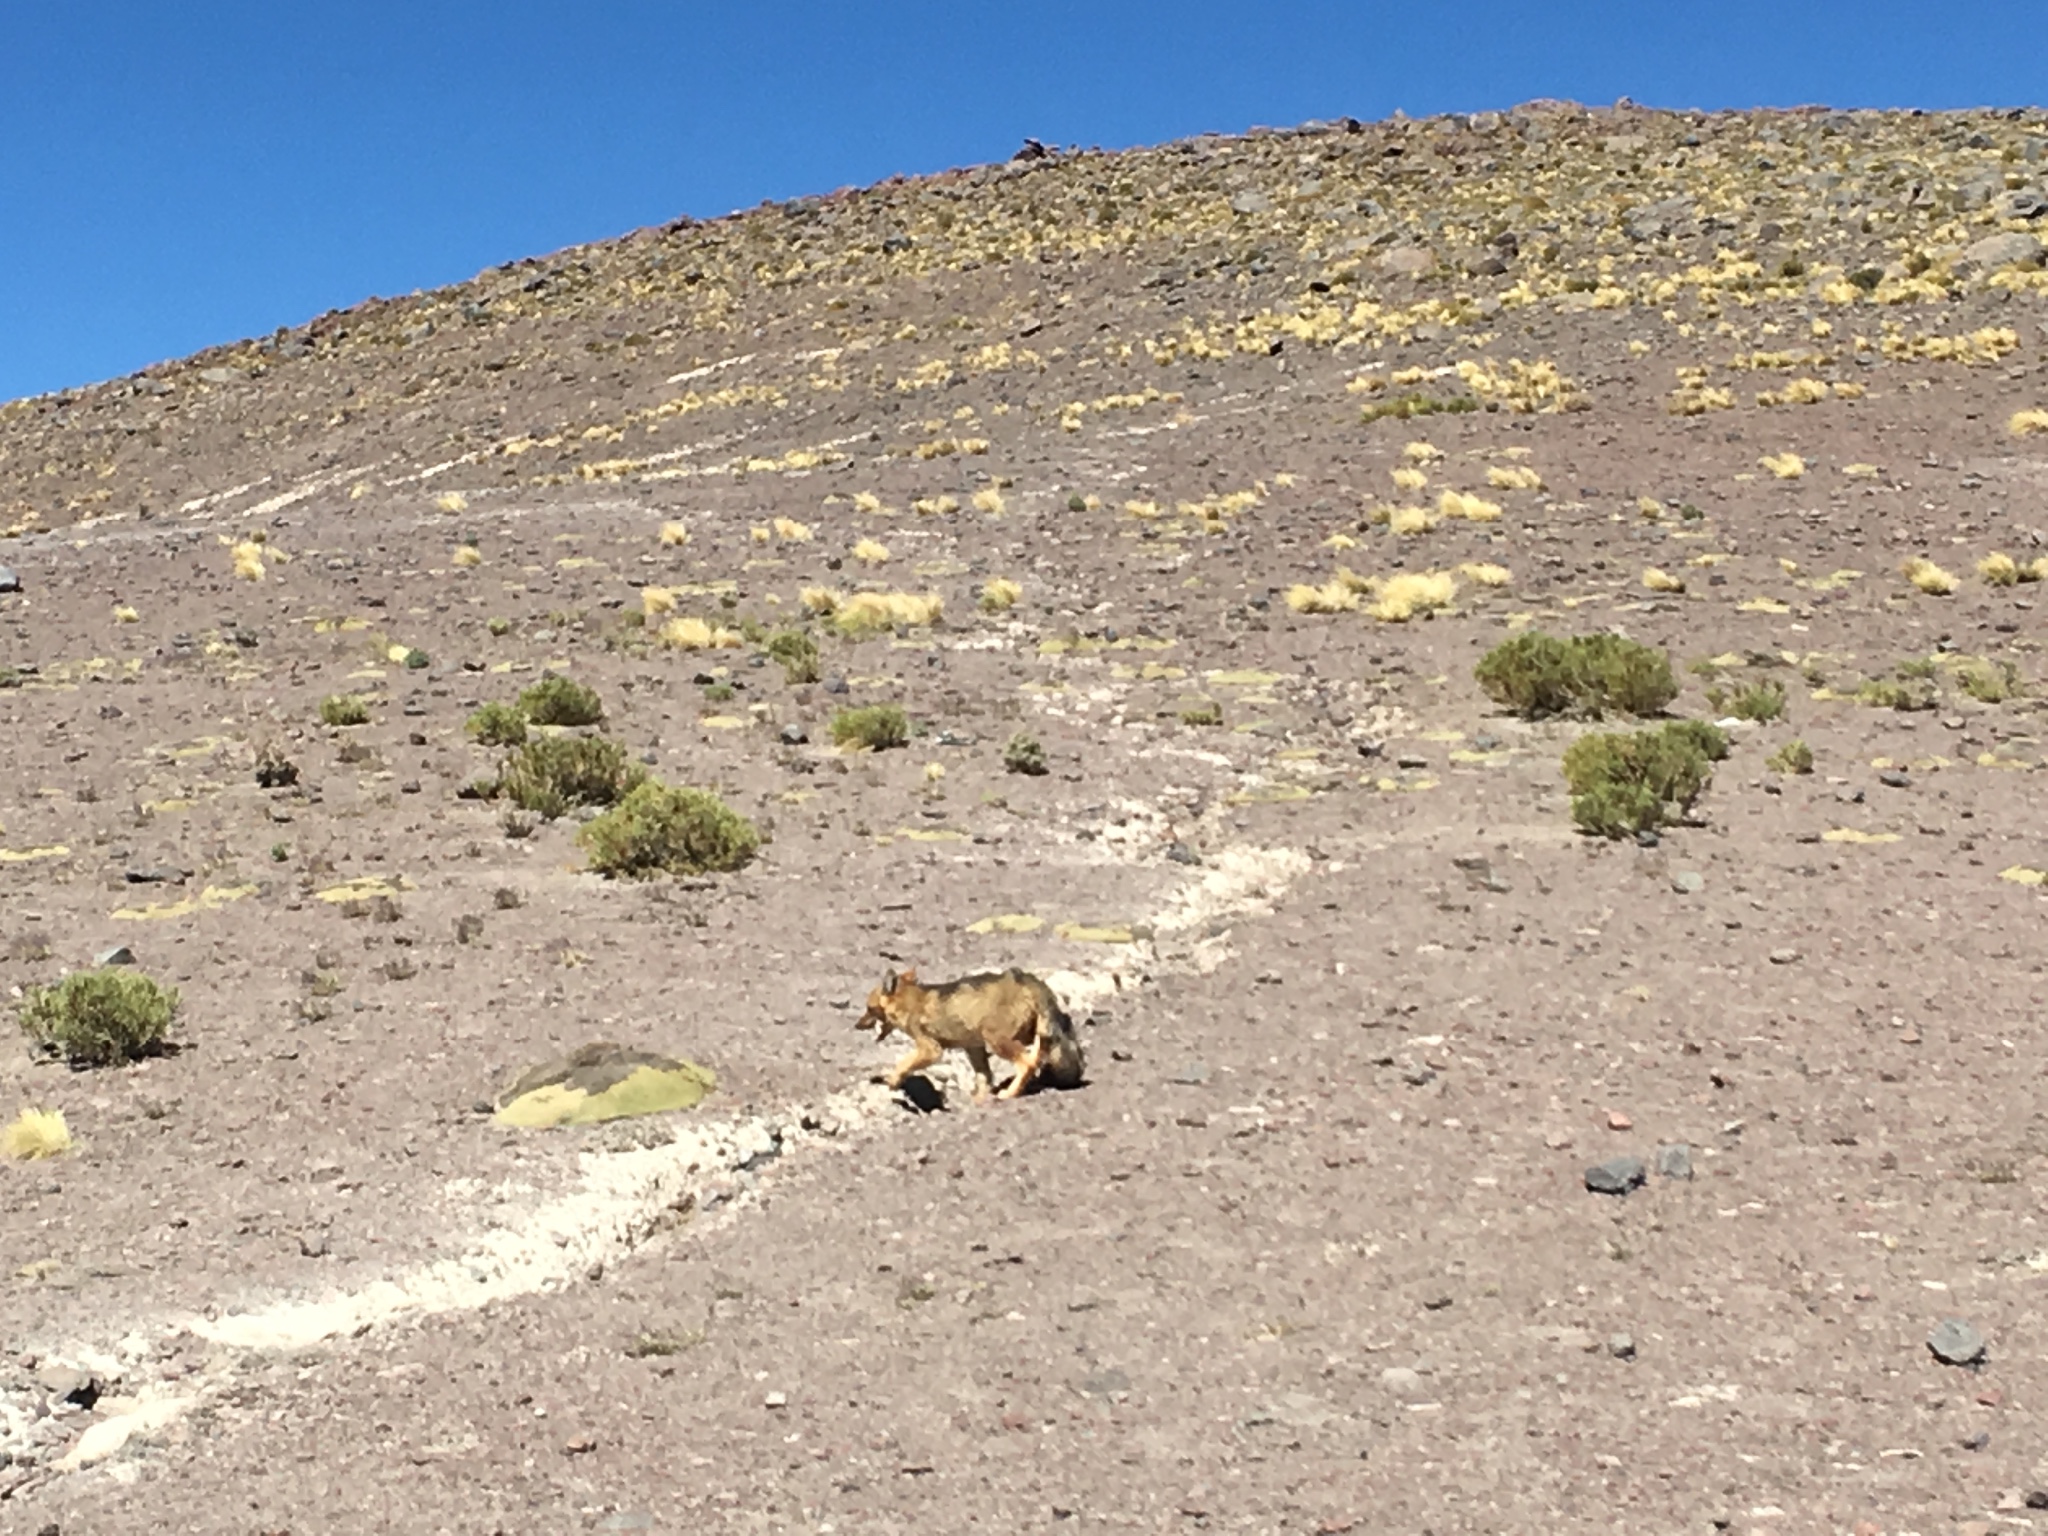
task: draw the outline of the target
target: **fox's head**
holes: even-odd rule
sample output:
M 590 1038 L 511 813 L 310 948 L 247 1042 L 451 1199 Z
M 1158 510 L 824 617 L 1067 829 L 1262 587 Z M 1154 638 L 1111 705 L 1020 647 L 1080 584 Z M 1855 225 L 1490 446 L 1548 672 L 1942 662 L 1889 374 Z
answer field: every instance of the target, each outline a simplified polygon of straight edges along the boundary
M 900 1027 L 896 1016 L 902 1005 L 902 1000 L 908 988 L 916 986 L 916 973 L 913 967 L 898 973 L 893 971 L 886 974 L 882 981 L 868 996 L 865 1010 L 856 1022 L 856 1029 L 874 1028 L 878 1037 L 886 1036 L 893 1028 Z

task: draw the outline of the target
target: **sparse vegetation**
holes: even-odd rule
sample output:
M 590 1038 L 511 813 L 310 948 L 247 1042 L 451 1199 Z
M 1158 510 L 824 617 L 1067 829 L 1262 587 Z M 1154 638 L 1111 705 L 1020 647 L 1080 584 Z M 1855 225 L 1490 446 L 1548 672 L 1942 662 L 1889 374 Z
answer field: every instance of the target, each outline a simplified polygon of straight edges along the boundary
M 768 638 L 764 648 L 769 658 L 782 666 L 786 681 L 792 685 L 816 683 L 821 675 L 821 652 L 815 640 L 807 631 L 794 628 L 778 630 Z
M 1404 420 L 1441 414 L 1461 414 L 1474 412 L 1480 409 L 1478 402 L 1469 396 L 1436 397 L 1410 393 L 1367 404 L 1361 408 L 1361 420 L 1365 423 L 1386 419 Z
M 979 605 L 983 611 L 992 614 L 1006 612 L 1018 601 L 1022 594 L 1022 587 L 1014 581 L 998 577 L 990 580 L 983 585 L 979 597 Z
M 1716 687 L 1707 689 L 1707 699 L 1713 709 L 1740 719 L 1763 723 L 1778 719 L 1786 708 L 1787 694 L 1783 684 L 1774 679 L 1766 679 L 1761 682 L 1746 684 L 1732 690 Z
M 466 732 L 482 745 L 496 747 L 517 747 L 528 739 L 528 723 L 526 715 L 518 705 L 494 701 L 482 705 L 471 713 L 465 724 Z
M 2009 662 L 1977 659 L 1967 662 L 1957 670 L 1956 684 L 1970 697 L 1982 703 L 1991 704 L 2006 703 L 2021 692 L 2018 668 Z
M 746 865 L 761 843 L 757 829 L 714 794 L 701 789 L 671 786 L 650 778 L 636 785 L 611 809 L 585 823 L 577 832 L 577 842 L 587 851 L 592 871 L 608 877 L 648 878 L 663 873 L 683 875 L 731 871 Z
M 1937 596 L 1953 595 L 1959 584 L 1955 576 L 1925 557 L 1913 557 L 1902 563 L 1901 572 L 1912 585 L 1925 594 Z
M 1608 633 L 1561 638 L 1533 629 L 1495 646 L 1477 665 L 1474 676 L 1488 697 L 1528 720 L 1572 713 L 1595 719 L 1614 714 L 1648 717 L 1660 713 L 1678 695 L 1679 687 L 1665 652 Z
M 1803 739 L 1793 738 L 1785 743 L 1767 759 L 1766 766 L 1774 771 L 1784 774 L 1799 775 L 1809 774 L 1813 771 L 1814 757 L 1810 747 Z
M 909 721 L 904 711 L 896 705 L 877 705 L 843 709 L 836 713 L 831 723 L 833 741 L 840 746 L 879 750 L 906 745 L 909 739 Z
M 73 973 L 54 986 L 31 989 L 21 1007 L 22 1028 L 38 1049 L 78 1067 L 113 1066 L 158 1053 L 180 1004 L 179 992 L 125 966 Z
M 521 692 L 517 701 L 519 710 L 534 724 L 545 726 L 576 727 L 594 725 L 604 718 L 602 701 L 595 691 L 566 677 L 550 674 Z
M 1004 766 L 1007 772 L 1033 776 L 1045 774 L 1048 770 L 1042 745 L 1028 733 L 1020 731 L 1013 735 L 1005 746 L 1003 757 Z
M 28 1161 L 58 1156 L 71 1148 L 72 1140 L 65 1118 L 61 1112 L 27 1107 L 0 1134 L 0 1155 L 12 1160 Z
M 1727 756 L 1726 736 L 1716 727 L 1699 721 L 1672 721 L 1654 728 L 1624 733 L 1596 732 L 1580 738 L 1563 754 L 1562 769 L 1571 793 L 1573 822 L 1592 834 L 1615 839 L 1655 830 L 1682 820 L 1711 779 L 1712 764 Z
M 357 695 L 336 694 L 328 696 L 321 701 L 318 712 L 322 724 L 335 728 L 359 726 L 367 723 L 370 717 L 366 702 Z
M 1854 694 L 1856 701 L 1867 706 L 1904 712 L 1930 710 L 1934 708 L 1937 701 L 1936 691 L 1932 684 L 1920 679 L 1907 677 L 1899 679 L 1872 679 L 1863 683 Z
M 509 756 L 486 797 L 502 799 L 545 820 L 554 820 L 577 806 L 611 806 L 646 779 L 646 769 L 630 761 L 624 745 L 603 736 L 564 736 L 531 738 Z
M 1221 704 L 1213 700 L 1202 700 L 1183 707 L 1179 712 L 1180 723 L 1192 727 L 1219 727 L 1225 722 Z

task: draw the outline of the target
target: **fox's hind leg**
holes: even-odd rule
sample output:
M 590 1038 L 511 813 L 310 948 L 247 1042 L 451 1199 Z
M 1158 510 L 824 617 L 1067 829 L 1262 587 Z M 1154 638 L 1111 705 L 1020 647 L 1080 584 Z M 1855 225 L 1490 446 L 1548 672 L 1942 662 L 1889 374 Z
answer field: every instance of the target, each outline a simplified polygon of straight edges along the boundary
M 891 1090 L 898 1089 L 910 1075 L 935 1065 L 943 1056 L 943 1047 L 936 1042 L 926 1039 L 919 1039 L 912 1050 L 903 1056 L 885 1077 L 884 1082 Z
M 1011 1057 L 1014 1069 L 1011 1079 L 1000 1092 L 999 1097 L 1012 1100 L 1024 1093 L 1039 1070 L 1043 1051 L 1043 1033 L 1034 1036 L 1031 1046 L 1020 1054 Z
M 974 1044 L 963 1047 L 972 1067 L 975 1080 L 973 1094 L 977 1102 L 985 1101 L 995 1092 L 988 1049 L 984 1045 Z

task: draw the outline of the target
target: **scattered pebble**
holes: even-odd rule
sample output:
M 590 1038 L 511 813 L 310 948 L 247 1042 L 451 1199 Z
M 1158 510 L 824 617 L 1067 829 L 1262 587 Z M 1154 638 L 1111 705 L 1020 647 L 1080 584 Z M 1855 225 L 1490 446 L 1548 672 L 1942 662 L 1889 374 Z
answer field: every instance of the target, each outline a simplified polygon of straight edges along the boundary
M 1788 965 L 1796 962 L 1802 957 L 1797 949 L 1789 948 L 1772 949 L 1768 957 L 1770 963 L 1774 965 Z
M 118 945 L 99 952 L 95 958 L 95 965 L 99 967 L 130 966 L 137 964 L 136 957 L 131 949 L 125 945 Z
M 1608 1113 L 1606 1120 L 1608 1129 L 1615 1131 L 1625 1131 L 1633 1128 L 1633 1119 L 1626 1113 L 1619 1110 L 1613 1110 Z
M 1610 1336 L 1607 1345 L 1608 1354 L 1617 1359 L 1633 1359 L 1636 1354 L 1636 1345 L 1631 1335 L 1624 1331 Z
M 1675 873 L 1671 878 L 1671 889 L 1680 894 L 1697 894 L 1703 890 L 1706 882 L 1704 876 L 1696 871 L 1684 870 Z
M 784 744 L 793 746 L 806 744 L 808 740 L 807 734 L 800 725 L 790 723 L 781 728 L 780 739 Z
M 1685 1144 L 1674 1144 L 1659 1147 L 1656 1156 L 1656 1168 L 1660 1178 L 1690 1180 L 1694 1177 L 1690 1147 Z
M 0 566 L 0 593 L 11 593 L 20 591 L 20 581 L 16 572 L 8 567 Z
M 1585 1186 L 1590 1192 L 1623 1196 L 1644 1183 L 1647 1175 L 1644 1161 L 1640 1157 L 1620 1156 L 1589 1167 L 1584 1174 Z
M 1879 782 L 1888 787 L 1904 789 L 1910 787 L 1911 780 L 1906 773 L 1892 771 L 1886 771 L 1879 774 Z

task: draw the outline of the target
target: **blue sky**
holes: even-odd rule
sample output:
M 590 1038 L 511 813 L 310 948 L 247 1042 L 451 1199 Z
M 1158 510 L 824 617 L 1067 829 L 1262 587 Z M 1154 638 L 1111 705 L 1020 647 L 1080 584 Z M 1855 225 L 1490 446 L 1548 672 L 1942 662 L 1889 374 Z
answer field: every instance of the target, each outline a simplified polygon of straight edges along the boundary
M 0 399 L 94 381 L 356 302 L 466 278 L 489 265 L 689 214 L 704 218 L 773 199 L 1004 158 L 1026 138 L 1111 148 L 1323 117 L 1482 110 L 1542 96 L 1675 107 L 2020 105 L 2040 101 L 2039 0 L 1890 4 L 1518 0 L 1176 3 L 814 3 L 541 5 L 528 0 L 358 0 L 345 4 L 5 0 L 0 5 Z

